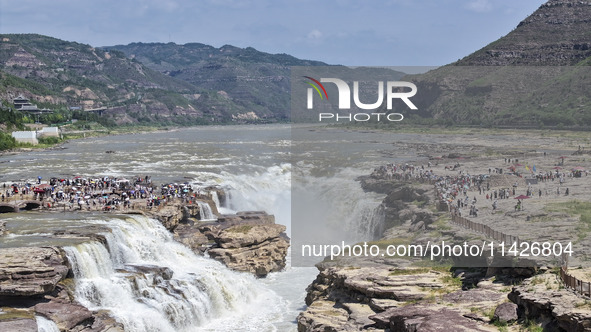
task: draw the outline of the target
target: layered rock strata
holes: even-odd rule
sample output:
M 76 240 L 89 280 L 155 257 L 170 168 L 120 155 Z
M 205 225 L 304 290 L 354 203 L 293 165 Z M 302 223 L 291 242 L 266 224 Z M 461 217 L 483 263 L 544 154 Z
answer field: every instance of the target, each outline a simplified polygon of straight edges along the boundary
M 204 224 L 189 224 L 181 225 L 175 229 L 174 234 L 176 240 L 190 247 L 197 253 L 207 252 L 209 256 L 223 263 L 233 270 L 252 273 L 259 277 L 263 277 L 272 272 L 281 271 L 285 266 L 285 259 L 289 245 L 289 240 L 285 233 L 286 226 L 275 224 L 274 217 L 263 212 L 240 212 L 235 215 L 226 215 L 219 217 L 217 222 Z
M 2 306 L 0 313 L 0 331 L 38 331 L 35 316 L 42 316 L 54 322 L 61 331 L 88 332 L 112 332 L 123 331 L 123 327 L 104 312 L 93 312 L 73 300 L 73 280 L 67 277 L 72 274 L 69 265 L 62 251 L 56 247 L 25 247 L 21 248 L 0 248 L 0 302 Z

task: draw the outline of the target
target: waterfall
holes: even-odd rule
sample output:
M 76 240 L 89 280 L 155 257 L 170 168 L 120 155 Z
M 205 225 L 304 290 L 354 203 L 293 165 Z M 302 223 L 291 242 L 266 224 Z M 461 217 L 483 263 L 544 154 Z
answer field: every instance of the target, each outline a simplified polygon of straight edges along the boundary
M 214 190 L 209 192 L 215 205 L 218 210 L 222 207 L 220 203 L 219 198 L 217 191 Z
M 332 201 L 337 207 L 343 202 L 348 202 L 349 207 L 348 211 L 342 204 L 339 208 L 349 212 L 344 214 L 342 221 L 345 230 L 359 240 L 373 240 L 381 237 L 383 232 L 385 215 L 384 207 L 376 199 L 374 195 L 368 194 L 356 189 L 349 189 L 342 193 L 352 192 L 359 195 L 357 199 L 352 198 L 350 194 L 338 196 L 334 198 L 342 198 L 341 203 L 336 200 Z
M 57 326 L 53 321 L 49 320 L 44 317 L 40 316 L 35 316 L 36 321 L 38 328 L 38 332 L 60 332 L 59 328 Z
M 385 211 L 384 206 L 380 204 L 378 207 L 369 207 L 362 216 L 362 222 L 358 226 L 358 234 L 365 234 L 367 238 L 372 239 L 376 239 L 381 237 L 384 231 L 385 225 L 384 226 L 385 218 Z
M 227 207 L 227 202 L 232 200 L 231 199 L 231 193 L 228 191 L 224 191 L 225 195 L 225 201 L 223 205 L 221 203 L 219 199 L 218 192 L 214 190 L 209 192 L 215 205 L 216 205 L 217 211 L 222 214 L 232 214 L 237 212 Z
M 275 216 L 276 222 L 287 226 L 287 231 L 288 237 L 291 233 L 291 164 L 285 163 L 264 168 L 252 174 L 243 173 L 235 174 L 223 172 L 223 180 L 219 185 L 224 188 L 226 197 L 224 206 L 220 209 L 220 213 L 234 213 L 237 211 L 264 211 Z
M 354 169 L 342 169 L 335 176 L 327 177 L 314 177 L 307 174 L 296 174 L 292 184 L 292 211 L 299 222 L 293 226 L 297 229 L 298 238 L 309 239 L 314 238 L 323 243 L 339 243 L 343 240 L 347 242 L 370 241 L 380 237 L 384 226 L 384 211 L 381 205 L 383 195 L 364 191 L 355 179 L 362 173 Z
M 279 299 L 275 293 L 265 289 L 251 276 L 230 271 L 217 262 L 194 254 L 190 249 L 174 241 L 170 233 L 156 221 L 142 216 L 130 216 L 103 221 L 105 225 L 111 228 L 111 232 L 105 234 L 106 244 L 94 241 L 64 248 L 74 274 L 76 285 L 75 296 L 77 301 L 91 310 L 108 310 L 115 319 L 124 325 L 126 331 L 189 331 L 202 330 L 203 326 L 232 315 L 231 321 L 248 325 L 250 320 L 260 320 L 280 309 Z M 261 311 L 261 307 L 270 308 Z M 257 312 L 250 308 L 259 308 Z
M 200 220 L 203 221 L 213 221 L 217 220 L 217 218 L 213 213 L 211 208 L 209 204 L 205 202 L 200 201 L 196 201 L 199 207 L 200 215 Z

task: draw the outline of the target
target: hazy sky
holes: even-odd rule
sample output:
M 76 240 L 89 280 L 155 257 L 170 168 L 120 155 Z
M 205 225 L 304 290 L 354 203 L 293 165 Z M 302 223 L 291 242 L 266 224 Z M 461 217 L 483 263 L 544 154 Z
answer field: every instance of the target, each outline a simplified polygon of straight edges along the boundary
M 96 46 L 106 46 L 136 42 L 174 42 L 179 44 L 198 42 L 219 47 L 226 44 L 242 47 L 251 46 L 259 50 L 272 53 L 287 53 L 300 58 L 319 60 L 332 64 L 384 66 L 443 65 L 469 54 L 511 31 L 522 20 L 538 8 L 546 0 L 333 0 L 142 0 L 0 0 L 0 33 L 37 33 Z

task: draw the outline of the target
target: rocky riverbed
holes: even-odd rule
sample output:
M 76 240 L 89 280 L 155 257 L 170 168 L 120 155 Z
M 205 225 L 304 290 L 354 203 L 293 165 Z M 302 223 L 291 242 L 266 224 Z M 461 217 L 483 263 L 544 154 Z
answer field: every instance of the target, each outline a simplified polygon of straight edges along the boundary
M 0 331 L 38 331 L 36 316 L 42 316 L 54 322 L 61 331 L 123 331 L 122 326 L 104 312 L 92 312 L 73 300 L 73 284 L 71 268 L 60 248 L 56 247 L 25 247 L 21 248 L 0 248 L 0 302 L 2 306 L 0 313 Z
M 179 225 L 173 231 L 176 240 L 190 247 L 197 253 L 208 253 L 210 257 L 223 263 L 230 268 L 236 271 L 252 273 L 258 277 L 264 277 L 271 272 L 278 272 L 285 268 L 287 251 L 289 246 L 289 239 L 285 233 L 286 227 L 282 225 L 276 224 L 273 216 L 261 211 L 239 212 L 235 215 L 224 215 L 218 218 L 217 222 L 211 223 L 184 223 Z
M 89 310 L 74 300 L 74 284 L 72 267 L 63 250 L 57 245 L 47 247 L 20 247 L 0 249 L 0 331 L 37 331 L 38 327 L 36 317 L 44 317 L 54 322 L 61 331 L 107 331 L 112 332 L 123 331 L 123 326 L 110 316 L 108 312 Z M 204 254 L 223 263 L 231 269 L 238 271 L 251 273 L 259 277 L 265 277 L 268 273 L 283 270 L 290 239 L 285 234 L 285 226 L 276 224 L 273 216 L 261 211 L 247 212 L 239 212 L 234 215 L 220 215 L 212 202 L 206 200 L 203 202 L 214 207 L 215 221 L 199 221 L 203 212 L 197 203 L 174 202 L 152 209 L 112 211 L 103 214 L 142 214 L 159 220 L 173 235 L 176 240 L 187 245 L 197 254 Z M 98 226 L 65 231 L 54 231 L 53 237 L 70 240 L 80 243 L 91 241 L 106 242 L 101 233 L 109 232 L 106 228 Z M 153 275 L 166 280 L 171 278 L 171 271 L 149 266 L 138 266 L 129 272 Z M 42 213 L 58 213 L 60 207 L 50 209 L 45 208 Z M 6 235 L 3 221 L 0 225 L 0 236 Z
M 198 221 L 202 213 L 198 204 L 180 204 L 174 203 L 157 210 L 149 210 L 140 212 L 160 220 L 165 227 L 173 233 L 175 240 L 188 246 L 196 253 L 202 255 L 206 253 L 212 258 L 222 262 L 232 270 L 251 273 L 259 277 L 265 277 L 268 273 L 281 271 L 285 268 L 287 251 L 289 246 L 289 239 L 285 233 L 286 227 L 275 223 L 275 217 L 263 211 L 250 211 L 238 212 L 233 215 L 220 215 L 213 201 L 203 201 L 210 206 L 217 217 L 217 221 Z M 136 213 L 135 210 L 128 213 Z
M 453 257 L 439 258 L 433 261 L 412 257 L 339 257 L 316 264 L 320 274 L 307 290 L 306 308 L 298 317 L 298 332 L 325 331 L 517 331 L 537 329 L 547 331 L 591 331 L 591 300 L 567 288 L 560 278 L 560 262 L 550 259 L 535 261 L 524 260 L 523 266 L 517 266 L 509 260 L 490 259 L 458 260 Z M 468 215 L 470 204 L 462 205 L 463 215 L 472 220 L 530 241 L 571 241 L 577 253 L 570 261 L 570 268 L 588 267 L 589 235 L 580 231 L 586 227 L 579 214 L 561 206 L 573 201 L 588 200 L 591 184 L 586 174 L 575 176 L 575 171 L 589 169 L 591 160 L 582 150 L 547 153 L 536 149 L 519 150 L 512 147 L 491 147 L 485 142 L 464 148 L 459 143 L 442 150 L 438 145 L 414 147 L 422 150 L 427 158 L 405 164 L 418 170 L 411 176 L 379 176 L 375 173 L 358 179 L 365 190 L 385 194 L 382 206 L 385 212 L 384 231 L 371 245 L 378 245 L 382 251 L 389 245 L 426 244 L 430 241 L 476 244 L 491 240 L 486 235 L 451 223 L 450 204 L 456 204 L 456 200 L 442 202 L 441 192 L 427 176 L 418 176 L 420 169 L 445 177 L 484 174 L 490 187 L 481 191 L 470 183 L 466 195 L 480 211 L 478 216 Z M 517 192 L 499 203 L 495 212 L 489 207 L 494 190 L 510 188 L 517 182 Z M 539 172 L 555 172 L 557 177 L 553 181 L 526 182 L 525 178 L 531 176 L 534 164 Z M 526 201 L 527 209 L 514 211 L 515 197 L 528 190 L 540 196 Z M 551 187 L 555 191 L 560 182 L 562 194 L 549 193 Z M 567 185 L 570 189 L 570 196 L 564 196 Z M 568 159 L 568 165 L 556 166 Z M 569 156 L 560 158 L 566 152 Z M 528 144 L 536 145 L 529 139 Z

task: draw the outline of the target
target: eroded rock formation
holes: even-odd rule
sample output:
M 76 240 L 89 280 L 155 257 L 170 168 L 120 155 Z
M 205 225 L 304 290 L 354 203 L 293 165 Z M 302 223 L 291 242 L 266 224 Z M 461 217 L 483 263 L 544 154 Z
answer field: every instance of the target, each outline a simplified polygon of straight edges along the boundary
M 3 307 L 0 314 L 0 331 L 38 331 L 35 316 L 42 316 L 54 322 L 61 331 L 88 332 L 114 332 L 123 331 L 123 327 L 104 312 L 93 312 L 73 300 L 74 289 L 73 280 L 66 277 L 72 272 L 64 255 L 58 247 L 24 247 L 22 248 L 6 248 L 0 249 L 0 301 Z
M 308 308 L 298 316 L 298 332 L 323 331 L 359 331 L 363 330 L 384 331 L 497 331 L 495 327 L 488 324 L 491 319 L 485 315 L 507 299 L 501 284 L 493 284 L 491 280 L 477 282 L 475 288 L 466 291 L 462 290 L 463 282 L 468 283 L 478 274 L 477 280 L 484 276 L 484 272 L 469 274 L 457 270 L 455 276 L 449 271 L 439 269 L 408 267 L 409 262 L 398 260 L 371 262 L 358 260 L 356 265 L 354 261 L 342 262 L 328 262 L 319 264 L 320 273 L 308 290 L 306 301 Z
M 289 240 L 285 234 L 286 226 L 275 224 L 274 217 L 263 212 L 240 212 L 235 215 L 224 215 L 218 218 L 218 222 L 199 225 L 193 225 L 187 224 L 178 226 L 174 232 L 176 240 L 192 248 L 195 252 L 200 253 L 207 251 L 212 258 L 220 261 L 233 270 L 252 273 L 259 277 L 263 277 L 272 272 L 281 271 L 285 266 L 285 259 L 289 245 Z
M 53 247 L 44 248 L 26 247 L 24 248 L 6 248 L 0 249 L 0 296 L 28 296 L 48 294 L 54 290 L 58 282 L 65 278 L 69 269 L 65 260 L 61 254 L 59 248 Z

